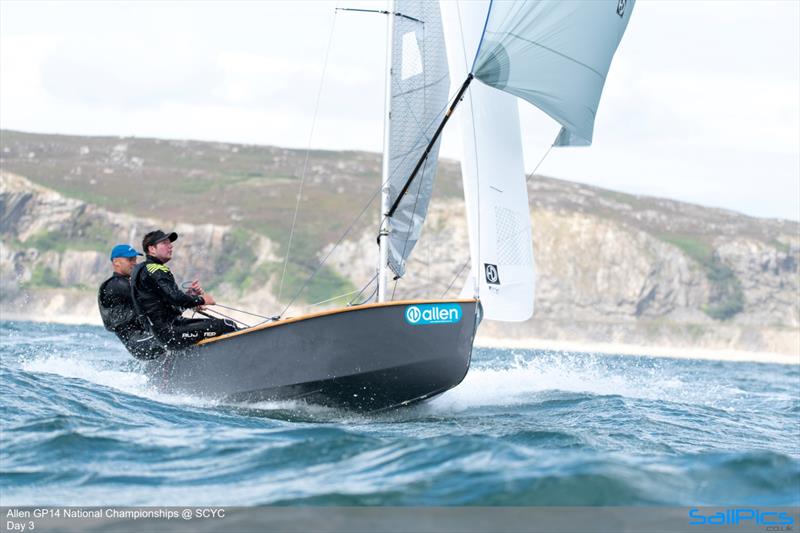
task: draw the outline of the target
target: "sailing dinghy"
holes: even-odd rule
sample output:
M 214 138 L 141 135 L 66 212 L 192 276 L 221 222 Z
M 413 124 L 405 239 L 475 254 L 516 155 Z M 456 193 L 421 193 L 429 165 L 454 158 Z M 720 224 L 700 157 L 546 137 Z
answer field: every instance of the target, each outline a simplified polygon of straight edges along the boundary
M 468 372 L 475 334 L 481 319 L 523 321 L 532 316 L 535 278 L 527 188 L 517 110 L 518 97 L 536 105 L 562 126 L 553 146 L 590 145 L 595 115 L 609 66 L 629 20 L 634 0 L 475 2 L 442 2 L 446 31 L 438 3 L 428 0 L 395 0 L 387 8 L 387 55 L 385 124 L 376 302 L 272 321 L 206 341 L 147 364 L 150 377 L 160 389 L 241 401 L 292 399 L 368 411 L 387 409 L 429 399 L 459 384 Z M 436 173 L 440 135 L 459 104 L 463 143 L 462 171 L 470 239 L 470 273 L 459 298 L 387 302 L 387 277 L 403 277 L 407 260 L 420 237 Z M 464 80 L 454 97 L 448 100 L 450 77 Z

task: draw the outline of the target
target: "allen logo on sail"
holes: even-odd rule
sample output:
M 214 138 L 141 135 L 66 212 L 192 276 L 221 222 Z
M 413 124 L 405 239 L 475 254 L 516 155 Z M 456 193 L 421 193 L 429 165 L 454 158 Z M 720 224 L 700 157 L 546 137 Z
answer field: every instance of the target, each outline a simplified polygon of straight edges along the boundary
M 622 18 L 624 15 L 624 11 L 626 6 L 627 0 L 618 0 L 618 2 L 616 10 L 617 14 Z
M 456 323 L 460 321 L 462 314 L 461 306 L 457 304 L 423 304 L 421 305 L 413 305 L 406 308 L 405 313 L 405 318 L 406 322 L 412 325 L 443 324 L 448 323 Z

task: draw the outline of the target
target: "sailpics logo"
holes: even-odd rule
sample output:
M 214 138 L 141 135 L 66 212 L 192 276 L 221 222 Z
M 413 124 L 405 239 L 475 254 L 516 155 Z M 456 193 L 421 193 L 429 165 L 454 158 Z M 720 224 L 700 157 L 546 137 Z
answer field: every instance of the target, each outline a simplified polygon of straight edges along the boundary
M 688 513 L 690 526 L 706 525 L 715 526 L 766 526 L 766 531 L 782 531 L 791 530 L 796 520 L 788 511 L 766 511 L 754 508 L 728 508 L 716 512 L 695 508 L 691 508 Z
M 460 305 L 456 304 L 426 304 L 422 305 L 413 305 L 406 308 L 405 313 L 405 319 L 408 324 L 413 325 L 422 325 L 437 324 L 456 323 L 461 320 L 462 312 Z

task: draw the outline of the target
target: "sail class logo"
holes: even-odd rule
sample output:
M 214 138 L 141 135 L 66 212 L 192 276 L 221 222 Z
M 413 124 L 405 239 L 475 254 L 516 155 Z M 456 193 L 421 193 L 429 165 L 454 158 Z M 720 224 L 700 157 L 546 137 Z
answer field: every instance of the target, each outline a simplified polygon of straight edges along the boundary
M 407 307 L 404 314 L 406 322 L 411 325 L 419 325 L 456 323 L 461 320 L 462 312 L 460 305 L 456 304 L 424 304 L 420 305 L 414 305 Z
M 486 282 L 489 284 L 499 285 L 500 283 L 499 274 L 498 270 L 497 265 L 485 263 L 485 274 Z

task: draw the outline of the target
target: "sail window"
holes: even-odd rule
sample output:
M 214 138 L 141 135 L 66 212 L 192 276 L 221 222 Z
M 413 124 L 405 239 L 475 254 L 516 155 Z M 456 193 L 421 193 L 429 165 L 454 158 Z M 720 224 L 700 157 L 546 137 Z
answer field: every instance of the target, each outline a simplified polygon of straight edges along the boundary
M 401 79 L 405 80 L 422 73 L 422 60 L 420 50 L 417 41 L 416 32 L 411 31 L 406 33 L 402 36 L 402 56 Z

